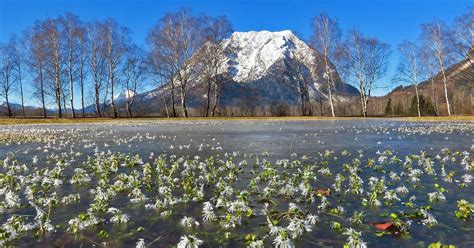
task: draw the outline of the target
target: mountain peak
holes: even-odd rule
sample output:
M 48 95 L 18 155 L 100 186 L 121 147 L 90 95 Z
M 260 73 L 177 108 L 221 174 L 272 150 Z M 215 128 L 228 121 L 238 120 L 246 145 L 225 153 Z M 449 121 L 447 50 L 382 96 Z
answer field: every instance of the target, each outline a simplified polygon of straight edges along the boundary
M 239 82 L 247 82 L 256 80 L 263 77 L 268 70 L 278 61 L 293 56 L 294 51 L 300 51 L 310 56 L 314 53 L 305 42 L 296 37 L 292 31 L 288 30 L 274 32 L 263 30 L 265 31 L 234 32 L 231 37 L 224 41 L 225 46 L 232 47 L 233 54 L 229 60 L 230 68 L 228 68 L 234 81 Z
M 236 38 L 254 38 L 258 37 L 265 38 L 270 39 L 268 38 L 285 37 L 296 37 L 292 31 L 290 30 L 274 31 L 263 30 L 259 31 L 255 31 L 239 32 L 234 32 L 231 37 Z

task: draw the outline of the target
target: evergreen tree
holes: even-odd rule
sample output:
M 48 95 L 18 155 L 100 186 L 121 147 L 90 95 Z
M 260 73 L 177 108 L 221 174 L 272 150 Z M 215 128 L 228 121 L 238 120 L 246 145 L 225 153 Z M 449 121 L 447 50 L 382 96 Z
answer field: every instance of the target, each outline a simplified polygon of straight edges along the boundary
M 393 116 L 392 105 L 392 100 L 393 99 L 389 98 L 385 109 L 385 115 L 388 116 Z
M 403 109 L 403 107 L 401 103 L 402 102 L 398 102 L 395 108 L 394 113 L 394 114 L 398 116 L 405 115 L 405 113 Z
M 420 100 L 420 109 L 421 115 L 432 115 L 434 114 L 431 101 L 429 97 L 425 97 L 425 96 L 420 94 L 419 96 Z M 415 95 L 412 99 L 409 111 L 409 115 L 417 115 L 417 102 L 416 97 Z
M 417 104 L 417 99 L 415 95 L 412 99 L 409 109 L 408 114 L 412 116 L 414 115 L 418 115 Z M 421 115 L 423 115 L 422 110 L 422 103 L 423 99 L 421 95 L 420 96 L 420 109 Z

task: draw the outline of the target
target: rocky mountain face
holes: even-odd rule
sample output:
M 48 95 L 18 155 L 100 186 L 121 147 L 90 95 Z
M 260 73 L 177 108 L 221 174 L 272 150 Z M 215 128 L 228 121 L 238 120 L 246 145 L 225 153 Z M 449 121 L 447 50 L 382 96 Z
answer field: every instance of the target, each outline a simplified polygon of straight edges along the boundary
M 310 101 L 316 101 L 327 98 L 326 80 L 324 76 L 324 68 L 312 65 L 317 64 L 319 57 L 314 50 L 290 31 L 286 30 L 278 32 L 261 31 L 257 32 L 236 32 L 223 42 L 223 47 L 226 51 L 227 61 L 220 71 L 227 76 L 223 85 L 220 102 L 220 106 L 239 106 L 243 104 L 250 107 L 283 103 L 290 105 L 298 105 L 300 100 L 298 82 L 292 69 L 295 63 L 301 63 L 310 75 L 308 80 L 309 86 L 308 91 Z M 358 95 L 358 90 L 351 86 L 341 81 L 335 67 L 331 65 L 331 70 L 335 79 L 335 87 L 336 101 L 344 100 L 344 97 Z M 153 101 L 159 105 L 164 102 L 157 96 L 166 94 L 169 87 L 165 86 L 137 95 L 137 106 L 141 105 L 152 106 L 148 101 Z M 187 91 L 188 97 L 188 106 L 195 109 L 205 104 L 204 90 L 195 81 Z

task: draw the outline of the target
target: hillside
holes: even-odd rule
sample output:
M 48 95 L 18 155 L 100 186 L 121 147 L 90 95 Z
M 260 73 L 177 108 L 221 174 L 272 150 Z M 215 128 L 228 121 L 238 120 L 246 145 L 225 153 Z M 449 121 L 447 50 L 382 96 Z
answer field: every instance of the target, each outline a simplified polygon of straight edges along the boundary
M 474 72 L 472 64 L 465 60 L 458 63 L 449 68 L 446 72 L 446 74 L 448 81 L 448 97 L 452 106 L 451 107 L 454 114 L 474 114 Z M 437 107 L 437 114 L 445 115 L 447 111 L 444 93 L 444 88 L 442 80 L 442 76 L 439 72 L 435 77 L 426 80 L 419 84 L 418 88 L 421 95 L 425 98 L 429 105 L 433 106 L 433 112 Z M 394 106 L 400 105 L 405 112 L 408 112 L 411 104 L 412 99 L 415 95 L 415 91 L 414 86 L 410 85 L 411 86 L 399 86 L 385 96 L 376 101 L 385 102 L 391 97 Z M 386 104 L 380 103 L 384 106 Z

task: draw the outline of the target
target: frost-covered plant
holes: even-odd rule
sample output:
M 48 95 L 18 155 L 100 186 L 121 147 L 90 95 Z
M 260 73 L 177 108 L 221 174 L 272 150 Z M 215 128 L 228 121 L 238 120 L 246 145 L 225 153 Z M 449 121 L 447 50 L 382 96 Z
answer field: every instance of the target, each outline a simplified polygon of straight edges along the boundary
M 116 208 L 110 207 L 107 212 L 110 213 L 114 214 L 113 215 L 110 219 L 110 222 L 115 223 L 125 223 L 129 221 L 129 215 L 125 214 L 122 213 L 122 211 Z
M 473 212 L 474 214 L 474 204 L 472 204 L 468 201 L 464 199 L 460 199 L 462 200 L 457 201 L 457 205 L 458 209 L 459 210 L 455 211 L 455 216 L 460 219 L 466 221 L 470 219 L 472 214 Z
M 189 217 L 185 216 L 181 219 L 180 223 L 182 226 L 190 228 L 194 226 L 199 226 L 199 222 L 194 219 L 194 217 Z
M 204 243 L 203 242 L 203 241 L 192 235 L 182 235 L 179 242 L 177 245 L 178 248 L 197 248 Z
M 357 231 L 351 228 L 346 228 L 343 230 L 343 234 L 347 236 L 346 242 L 348 242 L 343 246 L 351 248 L 365 248 L 367 247 L 367 243 L 362 240 L 361 236 L 361 232 L 357 232 Z

